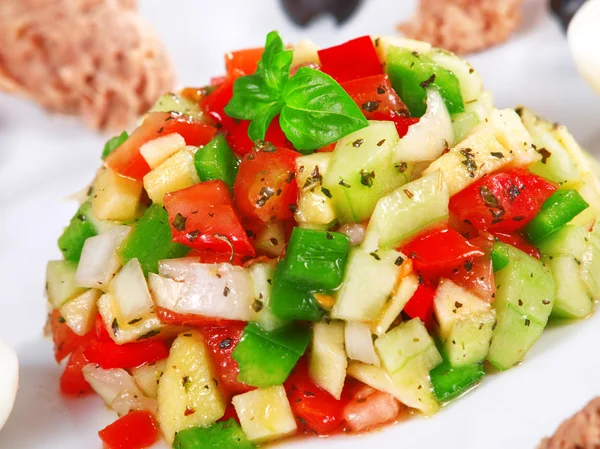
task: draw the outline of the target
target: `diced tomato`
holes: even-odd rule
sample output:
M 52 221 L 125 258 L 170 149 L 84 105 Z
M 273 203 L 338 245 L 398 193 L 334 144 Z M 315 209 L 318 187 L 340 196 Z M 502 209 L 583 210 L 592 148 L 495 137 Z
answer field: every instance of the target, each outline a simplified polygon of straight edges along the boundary
M 209 349 L 213 357 L 216 367 L 216 372 L 219 379 L 219 385 L 221 389 L 232 394 L 240 394 L 252 390 L 253 388 L 237 380 L 239 373 L 239 366 L 232 356 L 233 351 L 241 338 L 245 324 L 236 322 L 223 327 L 209 328 L 202 328 L 201 331 L 204 335 Z
M 165 194 L 164 202 L 168 215 L 174 241 L 199 250 L 209 250 L 214 252 L 254 256 L 255 252 L 241 223 L 233 207 L 233 202 L 229 188 L 222 180 L 213 180 L 200 183 L 185 189 Z
M 230 403 L 227 407 L 224 414 L 217 422 L 222 422 L 230 420 L 228 419 L 233 419 L 238 423 L 240 423 L 240 421 L 234 406 Z
M 513 233 L 506 233 L 494 232 L 493 234 L 496 238 L 505 243 L 511 245 L 533 257 L 540 260 L 541 256 L 540 251 L 525 238 L 522 234 L 517 232 Z
M 59 363 L 68 356 L 77 348 L 81 346 L 88 340 L 88 336 L 79 336 L 72 331 L 58 310 L 53 310 L 49 318 L 50 326 L 52 332 L 52 336 L 54 344 L 54 352 L 56 361 Z
M 77 395 L 85 393 L 91 390 L 91 387 L 84 377 L 82 371 L 83 367 L 89 363 L 84 354 L 84 347 L 78 347 L 71 353 L 64 371 L 60 379 L 60 388 L 62 392 L 67 395 Z
M 240 212 L 249 218 L 258 218 L 264 222 L 285 220 L 292 217 L 293 213 L 290 207 L 297 203 L 298 189 L 295 177 L 295 161 L 299 153 L 283 148 L 277 148 L 273 150 L 260 149 L 254 151 L 243 158 L 240 164 L 234 187 L 234 201 Z
M 336 399 L 313 382 L 308 373 L 307 361 L 303 357 L 295 367 L 293 372 L 289 377 L 284 384 L 293 413 L 296 418 L 300 431 L 306 434 L 315 433 L 319 435 L 327 435 L 332 433 L 343 424 L 342 411 L 344 405 L 344 401 Z
M 238 70 L 233 70 L 231 74 L 218 84 L 214 91 L 202 99 L 201 104 L 201 108 L 217 122 L 224 125 L 224 121 L 233 120 L 225 114 L 224 109 L 231 99 L 233 95 L 233 85 L 236 79 L 245 74 Z
M 433 303 L 435 295 L 435 287 L 427 282 L 428 283 L 421 283 L 402 311 L 412 318 L 420 318 L 428 329 L 433 325 L 433 314 L 434 310 Z
M 320 50 L 318 52 L 322 71 L 328 74 L 338 82 L 341 83 L 359 78 L 382 74 L 383 70 L 371 38 L 368 36 L 363 36 L 349 41 L 340 45 Z
M 237 121 L 229 119 L 224 121 L 223 129 L 227 141 L 232 149 L 238 156 L 242 156 L 251 152 L 255 145 L 248 135 L 248 130 L 250 121 L 244 120 Z M 279 122 L 279 114 L 272 121 L 267 130 L 264 140 L 278 147 L 294 148 L 281 129 Z
M 374 390 L 366 386 L 356 394 L 354 398 L 345 405 L 343 412 L 343 416 L 349 427 L 353 431 L 357 432 L 372 429 L 395 420 L 401 412 L 402 407 L 397 399 L 389 393 Z
M 483 178 L 451 197 L 449 207 L 451 213 L 457 216 L 459 220 L 466 220 L 479 230 L 487 230 L 499 232 L 512 232 L 522 228 L 536 216 L 542 205 L 556 190 L 556 186 L 548 181 L 521 168 L 516 168 L 508 171 L 490 175 Z
M 191 314 L 181 314 L 161 307 L 157 307 L 157 314 L 159 318 L 163 323 L 182 326 L 201 327 L 210 327 L 227 326 L 235 322 L 234 321 L 217 318 Z
M 179 133 L 184 139 L 186 144 L 195 146 L 204 145 L 212 139 L 216 132 L 216 128 L 184 116 L 163 112 L 153 112 L 146 116 L 143 123 L 130 135 L 128 139 L 106 158 L 105 164 L 123 176 L 141 181 L 151 169 L 139 151 L 141 146 L 148 141 L 173 133 Z
M 395 114 L 392 118 L 393 120 L 400 138 L 404 137 L 408 132 L 410 126 L 419 122 L 419 118 L 408 117 L 400 115 Z
M 391 120 L 396 114 L 405 115 L 408 111 L 406 107 L 394 90 L 386 74 L 380 74 L 345 82 L 340 86 L 344 89 L 361 109 L 366 118 L 370 120 Z
M 147 411 L 131 411 L 99 432 L 98 435 L 103 442 L 105 449 L 143 449 L 152 446 L 158 439 L 158 426 L 153 415 Z
M 257 70 L 257 65 L 261 58 L 265 48 L 251 48 L 225 53 L 225 63 L 227 72 L 230 76 L 236 69 L 248 75 L 252 74 Z
M 158 361 L 167 358 L 169 354 L 169 348 L 164 341 L 156 339 L 149 339 L 138 342 L 119 345 L 111 340 L 106 341 L 96 339 L 91 341 L 88 347 L 84 349 L 84 354 L 87 360 L 91 363 L 96 363 L 105 369 L 116 368 L 132 368 L 140 366 L 144 364 Z
M 213 251 L 193 249 L 185 257 L 192 258 L 196 258 L 199 263 L 209 264 L 230 263 L 233 265 L 242 266 L 252 258 L 249 256 L 245 256 L 235 253 L 232 260 L 230 249 L 227 253 L 218 253 Z
M 489 302 L 493 302 L 495 294 L 495 287 L 493 270 L 491 258 L 486 253 L 486 255 L 464 262 L 462 266 L 453 269 L 452 273 L 444 276 L 472 293 Z
M 413 265 L 415 270 L 429 277 L 433 277 L 441 275 L 459 266 L 466 261 L 484 255 L 483 251 L 471 243 L 456 231 L 450 228 L 444 227 L 444 228 L 433 230 L 416 237 L 403 247 L 402 251 L 413 259 Z
M 335 148 L 336 144 L 335 142 L 330 144 L 329 144 L 317 150 L 317 152 L 333 152 Z

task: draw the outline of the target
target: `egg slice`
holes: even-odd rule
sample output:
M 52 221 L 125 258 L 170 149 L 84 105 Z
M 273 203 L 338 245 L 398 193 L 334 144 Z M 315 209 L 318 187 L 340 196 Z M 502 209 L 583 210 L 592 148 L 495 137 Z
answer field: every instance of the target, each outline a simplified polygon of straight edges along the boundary
M 600 0 L 588 0 L 579 9 L 571 21 L 567 33 L 569 45 L 578 70 L 582 77 L 600 94 Z
M 17 356 L 12 349 L 0 341 L 0 367 L 2 367 L 0 375 L 0 429 L 2 428 L 12 410 L 17 392 L 19 373 Z

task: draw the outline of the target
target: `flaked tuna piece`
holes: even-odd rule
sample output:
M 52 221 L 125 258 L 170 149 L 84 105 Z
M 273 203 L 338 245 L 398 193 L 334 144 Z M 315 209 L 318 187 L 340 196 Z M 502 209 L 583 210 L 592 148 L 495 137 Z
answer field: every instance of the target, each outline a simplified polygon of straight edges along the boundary
M 172 88 L 173 82 L 172 65 L 160 41 L 148 24 L 136 14 L 136 0 L 1 0 L 0 5 L 0 89 L 26 96 L 52 111 L 73 115 L 80 115 L 89 126 L 100 129 L 119 129 L 125 127 L 147 110 L 162 93 Z
M 562 423 L 558 428 L 552 437 L 544 439 L 540 444 L 537 449 L 595 449 L 600 448 L 600 397 L 594 399 L 586 405 L 584 409 Z

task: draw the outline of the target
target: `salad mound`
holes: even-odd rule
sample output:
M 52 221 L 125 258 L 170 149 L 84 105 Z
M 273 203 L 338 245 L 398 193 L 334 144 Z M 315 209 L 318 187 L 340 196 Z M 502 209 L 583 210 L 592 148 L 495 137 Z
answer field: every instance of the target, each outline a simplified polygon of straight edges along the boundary
M 501 371 L 519 365 L 552 318 L 585 318 L 600 295 L 600 189 L 596 162 L 583 151 L 565 128 L 546 121 L 525 108 L 496 109 L 478 74 L 465 60 L 422 42 L 388 37 L 362 37 L 322 51 L 309 41 L 287 48 L 278 33 L 271 32 L 264 48 L 236 51 L 225 55 L 227 73 L 206 86 L 163 95 L 131 134 L 124 132 L 106 143 L 100 167 L 88 195 L 57 242 L 64 258 L 47 263 L 47 295 L 52 311 L 49 318 L 57 362 L 68 359 L 59 384 L 64 395 L 95 391 L 120 418 L 98 434 L 108 449 L 136 449 L 152 445 L 160 435 L 176 449 L 207 447 L 250 448 L 295 434 L 322 435 L 370 430 L 417 412 L 429 415 L 481 382 L 491 366 Z

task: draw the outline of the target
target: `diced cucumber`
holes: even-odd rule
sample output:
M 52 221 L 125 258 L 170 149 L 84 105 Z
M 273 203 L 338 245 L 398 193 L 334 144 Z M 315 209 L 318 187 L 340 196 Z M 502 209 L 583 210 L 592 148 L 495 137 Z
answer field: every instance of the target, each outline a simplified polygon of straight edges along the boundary
M 588 226 L 593 223 L 600 214 L 600 183 L 596 175 L 590 172 L 589 172 L 582 175 L 579 182 L 573 185 L 573 186 L 583 199 L 589 206 L 589 207 L 573 218 L 572 223 Z
M 131 369 L 131 373 L 136 383 L 147 397 L 156 399 L 159 381 L 163 374 L 166 368 L 166 359 L 149 364 L 145 364 Z
M 300 193 L 295 214 L 295 218 L 298 223 L 308 223 L 313 224 L 326 225 L 334 221 L 336 217 L 330 191 L 323 189 L 322 183 L 324 174 L 327 173 L 332 154 L 330 153 L 315 153 L 311 155 L 302 156 L 296 159 L 296 178 Z
M 593 299 L 596 300 L 600 299 L 600 248 L 593 243 L 593 239 L 590 235 L 586 247 L 581 259 L 581 276 L 583 281 L 586 285 Z
M 152 202 L 159 205 L 163 205 L 164 197 L 167 193 L 190 187 L 200 182 L 194 162 L 194 156 L 197 149 L 194 147 L 186 147 L 171 156 L 144 176 L 143 182 L 143 186 Z
M 195 119 L 199 120 L 203 120 L 203 113 L 198 103 L 188 99 L 186 97 L 172 93 L 167 93 L 160 96 L 152 108 L 149 112 L 175 112 L 181 114 L 190 116 Z
M 393 122 L 370 121 L 369 126 L 338 140 L 327 171 L 323 176 L 323 186 L 331 196 L 337 217 L 342 223 L 363 221 L 370 217 L 378 200 L 407 182 L 412 172 L 412 164 L 403 163 L 394 165 L 392 161 L 393 150 L 399 139 L 398 134 Z
M 592 298 L 581 276 L 581 260 L 571 256 L 547 256 L 542 259 L 553 275 L 556 285 L 556 295 L 552 311 L 553 316 L 568 318 L 583 318 L 591 314 L 593 310 L 593 303 Z
M 235 449 L 254 449 L 255 445 L 249 441 L 238 423 L 232 418 L 226 421 L 218 422 L 208 427 L 197 427 L 186 429 L 176 433 L 173 445 L 173 449 L 220 449 L 224 448 Z
M 439 327 L 440 338 L 449 362 L 454 367 L 460 367 L 483 361 L 486 357 L 489 349 L 494 325 L 496 321 L 495 312 L 489 302 L 483 300 L 447 279 L 443 279 L 435 292 L 434 309 Z
M 90 219 L 87 217 L 91 215 L 91 205 L 89 201 L 85 201 L 80 207 L 76 213 L 72 218 L 68 226 L 58 240 L 58 245 L 65 259 L 74 262 L 79 262 L 84 243 L 87 238 L 95 236 L 98 232 Z
M 588 232 L 584 227 L 572 224 L 568 224 L 537 243 L 537 247 L 544 256 L 571 256 L 581 260 L 586 249 L 588 238 Z
M 405 257 L 400 253 L 394 250 L 385 250 L 368 252 L 360 248 L 353 248 L 350 252 L 346 271 L 342 285 L 338 293 L 336 302 L 331 312 L 331 316 L 337 319 L 363 321 L 371 321 L 376 320 L 384 305 L 389 298 L 393 290 L 400 270 L 400 266 Z
M 313 335 L 309 367 L 309 372 L 310 376 L 317 385 L 327 391 L 336 399 L 340 399 L 346 376 L 347 360 L 346 352 L 344 348 L 344 323 L 337 321 L 315 323 L 313 329 Z
M 261 230 L 258 233 L 254 245 L 259 255 L 265 255 L 269 257 L 276 258 L 280 257 L 285 247 L 286 242 L 285 233 L 285 223 L 281 221 L 265 223 Z
M 48 261 L 46 272 L 46 291 L 48 296 L 48 300 L 50 304 L 54 309 L 58 309 L 69 300 L 85 292 L 87 289 L 79 286 L 75 277 L 77 268 L 77 264 L 73 262 L 64 260 Z
M 493 365 L 502 370 L 507 369 L 520 362 L 542 333 L 545 327 L 553 306 L 555 295 L 555 282 L 549 269 L 544 266 L 542 262 L 507 244 L 501 243 L 495 243 L 494 247 L 508 254 L 510 260 L 507 266 L 495 273 L 496 293 L 494 305 L 497 317 L 497 325 L 493 333 L 492 341 L 488 355 L 488 359 Z
M 429 378 L 429 372 L 442 362 L 442 358 L 436 347 L 434 342 L 420 319 L 416 318 L 402 323 L 376 340 L 375 346 L 383 366 L 390 375 L 393 382 L 402 398 L 402 402 L 410 407 L 418 409 L 429 415 L 435 412 L 440 407 L 433 394 Z
M 464 111 L 464 112 L 452 115 L 452 124 L 455 140 L 456 142 L 460 142 L 462 140 L 481 122 L 475 113 L 471 111 Z
M 260 309 L 257 314 L 256 322 L 268 332 L 286 325 L 286 321 L 282 320 L 275 316 L 271 310 L 271 293 L 272 285 L 275 269 L 275 263 L 255 263 L 249 268 L 253 286 L 256 309 Z
M 408 302 L 413 296 L 418 287 L 419 283 L 417 275 L 415 273 L 411 273 L 403 278 L 395 287 L 392 298 L 386 302 L 376 321 L 372 323 L 371 330 L 375 335 L 380 336 L 386 332 L 400 314 Z
M 387 52 L 386 70 L 394 88 L 410 111 L 412 116 L 421 117 L 425 112 L 425 101 L 426 95 L 425 88 L 430 85 L 434 85 L 438 87 L 448 109 L 451 114 L 464 111 L 464 104 L 458 78 L 451 72 L 433 60 L 428 54 L 415 52 L 405 48 L 390 47 Z
M 476 100 L 480 97 L 483 87 L 483 83 L 481 77 L 466 60 L 459 57 L 453 53 L 439 48 L 434 48 L 429 55 L 434 61 L 441 66 L 455 75 L 458 80 L 463 100 L 466 103 Z
M 349 321 L 345 323 L 344 332 L 344 339 L 345 347 L 348 359 L 355 360 L 374 365 L 379 366 L 380 364 L 379 358 L 375 352 L 371 330 L 368 324 L 356 321 Z
M 389 49 L 393 47 L 398 48 L 405 48 L 411 51 L 415 51 L 421 53 L 428 53 L 433 47 L 427 42 L 405 38 L 398 36 L 372 36 L 373 43 L 381 63 L 384 64 L 387 62 L 387 54 Z
M 476 363 L 456 368 L 451 366 L 447 361 L 445 361 L 430 371 L 430 378 L 434 393 L 438 401 L 442 402 L 446 402 L 456 398 L 467 391 L 479 382 L 484 377 L 485 373 L 482 363 Z
M 397 247 L 405 240 L 428 227 L 448 219 L 448 209 L 449 195 L 447 187 L 440 172 L 435 172 L 411 182 L 379 200 L 369 222 L 363 243 L 363 247 L 371 251 L 381 248 Z

